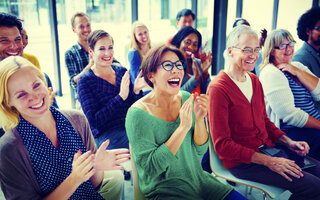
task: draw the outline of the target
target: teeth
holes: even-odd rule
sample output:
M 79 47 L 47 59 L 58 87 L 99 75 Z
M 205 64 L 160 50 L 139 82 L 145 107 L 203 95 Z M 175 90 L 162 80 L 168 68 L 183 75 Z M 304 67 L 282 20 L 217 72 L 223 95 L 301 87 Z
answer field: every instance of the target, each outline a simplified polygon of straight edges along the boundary
M 181 80 L 177 78 L 175 79 L 170 79 L 169 81 L 179 82 Z
M 43 103 L 43 99 L 39 104 L 33 106 L 30 108 L 36 108 L 34 109 L 41 107 Z
M 103 58 L 104 61 L 110 61 L 112 59 L 110 58 Z
M 250 61 L 245 61 L 248 63 L 254 63 L 254 60 Z
M 19 53 L 18 52 L 14 53 L 9 53 L 7 52 L 8 55 L 13 56 L 19 55 Z
M 185 51 L 186 55 L 190 55 L 188 56 L 192 55 L 192 52 L 191 51 Z

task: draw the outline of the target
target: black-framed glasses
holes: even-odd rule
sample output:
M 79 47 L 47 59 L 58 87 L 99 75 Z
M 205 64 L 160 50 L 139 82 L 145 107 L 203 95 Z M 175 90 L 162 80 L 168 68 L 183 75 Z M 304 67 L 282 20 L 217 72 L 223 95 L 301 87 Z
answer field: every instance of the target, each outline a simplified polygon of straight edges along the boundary
M 279 46 L 276 46 L 273 48 L 281 50 L 287 49 L 288 46 L 293 47 L 294 47 L 296 43 L 297 42 L 293 41 L 287 44 L 283 44 Z
M 172 62 L 168 60 L 164 61 L 162 63 L 158 64 L 158 66 L 160 65 L 162 66 L 164 70 L 169 71 L 171 71 L 172 70 L 175 65 L 177 69 L 182 70 L 183 70 L 185 65 L 184 66 L 184 61 L 180 60 L 176 61 L 177 62 Z
M 243 53 L 247 54 L 260 53 L 261 49 L 262 48 L 258 47 L 254 49 L 253 49 L 250 47 L 238 48 L 240 47 L 233 46 L 232 48 L 240 49 Z
M 318 27 L 315 27 L 312 29 L 320 31 L 320 26 L 316 26 Z

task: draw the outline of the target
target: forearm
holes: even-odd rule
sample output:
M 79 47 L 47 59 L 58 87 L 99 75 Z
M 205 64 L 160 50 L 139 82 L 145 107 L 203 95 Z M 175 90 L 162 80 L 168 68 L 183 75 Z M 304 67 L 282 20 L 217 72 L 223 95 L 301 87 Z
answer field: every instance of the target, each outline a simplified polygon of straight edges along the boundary
M 318 83 L 319 79 L 315 76 L 312 75 L 307 72 L 302 70 L 298 70 L 297 76 L 299 80 L 304 86 L 305 87 L 310 91 L 313 91 L 316 87 Z
M 251 163 L 259 164 L 262 165 L 267 166 L 267 162 L 270 160 L 270 156 L 263 154 L 259 152 L 254 152 L 251 158 Z
M 100 170 L 96 172 L 90 179 L 90 180 L 92 183 L 94 187 L 94 188 L 98 189 L 97 188 L 102 181 L 104 176 L 104 171 Z
M 176 154 L 185 138 L 185 137 L 188 132 L 188 130 L 187 130 L 180 125 L 174 132 L 171 136 L 165 143 L 165 144 L 170 150 L 175 156 Z
M 206 143 L 208 139 L 208 135 L 206 127 L 204 122 L 204 118 L 200 119 L 196 119 L 195 123 L 194 136 L 194 140 L 196 144 L 200 146 Z
M 56 189 L 44 198 L 46 200 L 54 200 L 58 199 L 61 200 L 65 199 L 69 199 L 71 196 L 81 184 L 82 183 L 78 181 L 80 180 L 75 180 L 70 174 Z
M 77 84 L 78 83 L 78 79 L 79 79 L 81 75 L 91 68 L 91 67 L 94 65 L 89 62 L 89 64 L 78 74 L 73 77 L 73 81 Z
M 285 144 L 283 145 L 288 146 L 291 144 L 292 140 L 288 137 L 286 135 L 282 135 L 278 138 L 277 142 L 281 144 Z
M 309 116 L 307 121 L 304 127 L 305 128 L 311 128 L 320 129 L 320 121 L 310 116 Z

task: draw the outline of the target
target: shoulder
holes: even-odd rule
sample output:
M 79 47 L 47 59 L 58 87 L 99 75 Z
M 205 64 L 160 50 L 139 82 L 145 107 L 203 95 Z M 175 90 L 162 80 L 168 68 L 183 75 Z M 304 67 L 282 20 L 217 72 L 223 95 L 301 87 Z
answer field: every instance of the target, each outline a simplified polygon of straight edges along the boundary
M 16 129 L 15 128 L 6 132 L 0 139 L 0 158 L 3 158 L 3 156 L 8 156 L 9 152 L 10 154 L 12 153 L 18 149 L 19 149 L 19 147 L 23 146 L 22 140 L 18 133 Z
M 86 82 L 91 82 L 91 83 L 95 81 L 95 79 L 92 79 L 96 76 L 91 69 L 89 69 L 80 76 L 78 81 L 78 85 L 84 83 L 82 82 L 88 83 Z
M 83 122 L 87 120 L 86 119 L 85 115 L 81 112 L 77 110 L 63 110 L 57 109 L 60 113 L 66 117 L 70 122 L 76 122 L 80 124 L 82 124 L 79 122 Z
M 78 44 L 77 44 L 74 45 L 65 52 L 65 55 L 71 55 L 76 54 L 74 53 L 80 50 L 80 48 Z
M 192 94 L 187 91 L 181 90 L 180 90 L 180 92 L 183 104 L 191 95 Z
M 117 72 L 123 75 L 127 70 L 126 68 L 120 65 L 112 65 L 112 68 Z

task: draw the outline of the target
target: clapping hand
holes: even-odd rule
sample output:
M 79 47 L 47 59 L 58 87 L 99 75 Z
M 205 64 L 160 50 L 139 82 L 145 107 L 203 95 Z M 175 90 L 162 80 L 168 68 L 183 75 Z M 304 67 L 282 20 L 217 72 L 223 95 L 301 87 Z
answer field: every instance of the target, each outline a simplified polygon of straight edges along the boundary
M 192 94 L 184 103 L 181 108 L 179 112 L 180 116 L 180 126 L 184 128 L 187 131 L 189 131 L 192 125 L 193 120 L 192 119 L 192 112 L 194 96 Z
M 194 108 L 195 118 L 198 119 L 202 119 L 206 116 L 208 109 L 208 96 L 205 94 L 201 94 L 195 93 L 194 96 Z
M 130 88 L 129 89 L 130 83 L 130 78 L 129 73 L 130 72 L 126 71 L 122 78 L 120 87 L 120 91 L 119 94 L 121 98 L 125 101 L 127 98 L 128 97 Z
M 87 153 L 81 154 L 83 153 L 79 150 L 78 152 L 74 154 L 72 165 L 72 171 L 70 175 L 73 179 L 73 180 L 77 181 L 79 185 L 87 180 L 96 173 L 96 170 L 93 168 L 94 164 L 94 154 L 90 151 L 85 152 Z
M 201 67 L 203 74 L 208 74 L 208 71 L 211 66 L 212 62 L 212 55 L 211 51 L 209 51 L 207 57 L 204 61 L 201 62 Z
M 134 85 L 134 93 L 137 94 L 146 86 L 147 86 L 147 84 L 144 78 L 143 76 L 142 78 L 142 71 L 140 71 L 140 72 L 135 80 Z
M 106 149 L 110 142 L 110 140 L 106 140 L 99 148 L 97 151 L 95 155 L 94 168 L 97 170 L 118 170 L 123 168 L 120 164 L 129 160 L 130 154 L 129 155 L 129 150 L 124 148 L 123 149 L 119 149 L 107 150 Z

